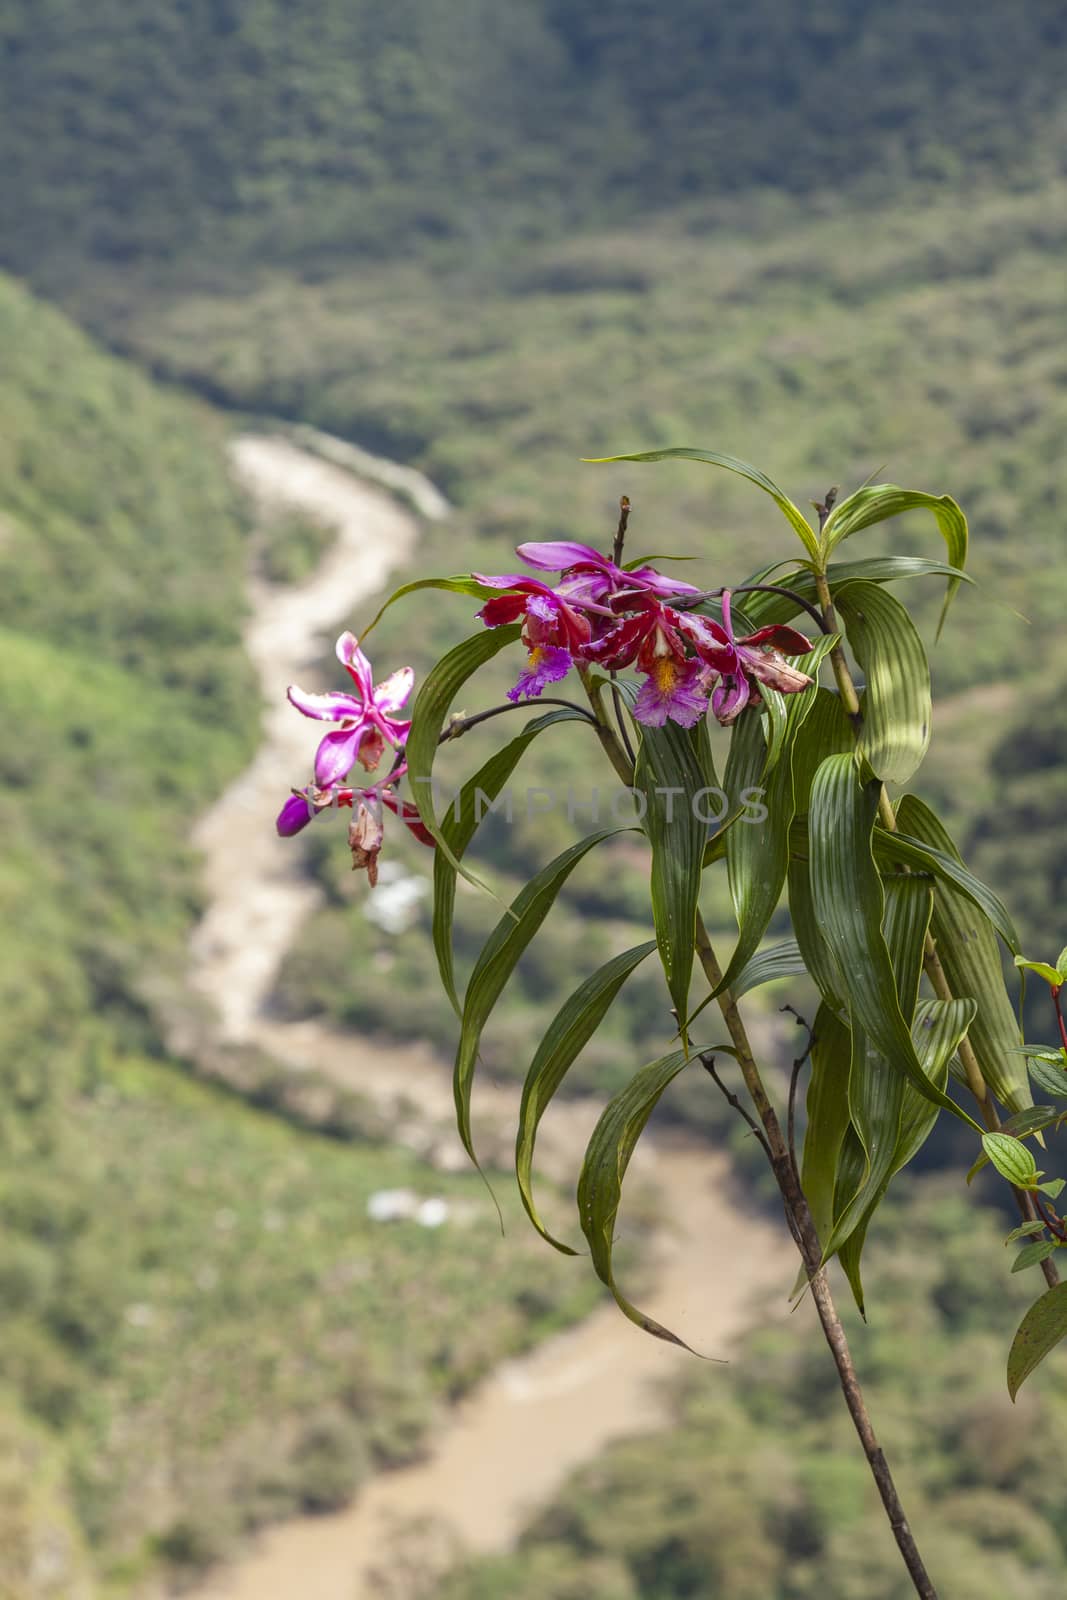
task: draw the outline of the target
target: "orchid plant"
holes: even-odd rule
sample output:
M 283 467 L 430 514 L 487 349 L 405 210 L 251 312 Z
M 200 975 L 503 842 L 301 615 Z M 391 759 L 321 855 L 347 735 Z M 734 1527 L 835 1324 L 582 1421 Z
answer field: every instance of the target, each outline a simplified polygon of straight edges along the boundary
M 459 1133 L 474 1160 L 469 1101 L 481 1034 L 510 975 L 580 860 L 621 828 L 600 828 L 548 862 L 505 909 L 459 995 L 451 946 L 457 876 L 478 882 L 463 860 L 482 818 L 532 744 L 570 722 L 594 738 L 632 801 L 649 856 L 650 939 L 590 974 L 564 1003 L 533 1054 L 522 1096 L 515 1160 L 521 1199 L 533 1225 L 554 1246 L 535 1205 L 532 1175 L 538 1125 L 566 1073 L 639 963 L 658 950 L 671 1003 L 664 1013 L 664 1053 L 636 1071 L 599 1117 L 577 1182 L 578 1218 L 594 1267 L 628 1318 L 656 1337 L 681 1342 L 633 1305 L 615 1281 L 612 1236 L 627 1164 L 654 1106 L 679 1073 L 704 1069 L 752 1129 L 771 1167 L 802 1266 L 798 1286 L 811 1294 L 852 1416 L 916 1594 L 936 1596 L 864 1404 L 827 1272 L 835 1257 L 862 1311 L 861 1257 L 868 1228 L 890 1183 L 947 1114 L 974 1134 L 977 1159 L 1006 1178 L 1020 1213 L 1018 1271 L 1036 1265 L 1049 1285 L 1023 1321 L 1008 1358 L 1011 1395 L 1067 1330 L 1067 1285 L 1060 1285 L 1053 1258 L 1067 1243 L 1067 1225 L 1052 1208 L 1064 1183 L 1038 1170 L 1030 1144 L 1063 1115 L 1032 1100 L 1031 1077 L 1044 1096 L 1067 1100 L 1067 1033 L 1059 1003 L 1067 966 L 1025 962 L 1011 917 L 995 893 L 971 874 L 938 816 L 912 793 L 892 802 L 886 785 L 907 785 L 925 756 L 931 728 L 930 670 L 923 641 L 891 583 L 933 576 L 946 582 L 941 624 L 966 575 L 968 524 L 954 499 L 880 484 L 815 504 L 813 522 L 764 473 L 727 455 L 683 448 L 607 459 L 636 463 L 681 457 L 735 472 L 770 496 L 800 541 L 800 553 L 731 586 L 704 589 L 661 573 L 652 559 L 624 560 L 630 505 L 624 498 L 610 556 L 575 541 L 522 544 L 516 552 L 530 572 L 421 579 L 398 590 L 387 605 L 425 586 L 479 599 L 478 628 L 448 652 L 425 677 L 408 721 L 397 720 L 414 684 L 408 667 L 375 686 L 369 661 L 351 633 L 337 643 L 356 692 L 315 695 L 291 688 L 291 703 L 306 716 L 332 723 L 315 754 L 314 780 L 284 802 L 277 829 L 288 836 L 333 806 L 351 806 L 353 864 L 375 875 L 384 805 L 435 852 L 433 936 L 443 984 L 459 1018 L 454 1083 Z M 820 1001 L 782 1107 L 770 1095 L 737 1002 L 758 984 L 806 974 Z M 493 717 L 532 706 L 539 713 L 476 770 L 442 814 L 432 775 L 437 748 Z M 845 539 L 912 510 L 932 514 L 946 547 L 944 560 L 894 554 L 838 560 Z M 1062 1044 L 1057 1050 L 1022 1044 L 1000 948 L 1050 983 Z M 509 649 L 525 653 L 505 703 L 450 720 L 453 700 L 490 659 Z M 704 875 L 724 865 L 739 931 L 728 961 L 720 962 L 700 912 Z M 731 731 L 721 791 L 708 730 L 711 719 Z M 795 1150 L 795 1098 L 804 1066 L 809 1070 L 803 1150 Z M 715 828 L 695 801 L 713 790 L 726 793 L 730 809 Z M 350 786 L 355 763 L 375 773 L 388 745 L 395 757 L 385 776 L 367 787 Z M 785 897 L 793 936 L 768 947 L 764 936 Z M 736 1064 L 743 1098 L 719 1076 L 720 1057 Z M 545 695 L 575 675 L 578 699 Z M 716 1005 L 726 1038 L 716 1039 L 705 1016 Z M 757 791 L 765 800 L 754 816 L 740 800 Z

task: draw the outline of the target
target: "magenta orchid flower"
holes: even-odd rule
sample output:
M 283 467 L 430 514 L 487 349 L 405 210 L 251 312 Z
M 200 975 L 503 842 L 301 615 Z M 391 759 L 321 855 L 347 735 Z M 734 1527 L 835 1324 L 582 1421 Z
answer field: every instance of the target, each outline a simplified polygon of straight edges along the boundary
M 702 662 L 722 676 L 711 697 L 712 712 L 723 726 L 732 724 L 748 704 L 759 703 L 759 685 L 764 684 L 786 694 L 800 692 L 812 683 L 811 677 L 790 664 L 784 656 L 806 654 L 812 647 L 810 640 L 797 630 L 785 625 L 767 625 L 740 639 L 733 631 L 730 590 L 724 590 L 722 596 L 722 625 L 708 618 L 692 615 L 686 618 L 686 633 Z
M 591 638 L 592 628 L 588 619 L 558 593 L 539 580 L 516 575 L 493 577 L 478 575 L 478 581 L 488 586 L 507 590 L 488 601 L 477 615 L 490 628 L 523 619 L 522 638 L 529 652 L 527 665 L 507 697 L 516 703 L 524 696 L 531 698 L 539 696 L 547 685 L 564 679 L 573 664 L 575 654 L 581 651 Z
M 585 658 L 613 670 L 633 664 L 646 676 L 633 706 L 634 717 L 645 725 L 662 726 L 670 719 L 685 727 L 695 726 L 707 712 L 709 688 L 714 676 L 705 663 L 687 656 L 686 641 L 689 635 L 689 617 L 667 606 L 650 593 L 640 597 L 640 611 L 623 619 L 586 649 Z
M 565 595 L 573 604 L 581 605 L 586 594 L 593 603 L 635 592 L 652 594 L 660 598 L 694 595 L 701 592 L 691 584 L 669 578 L 646 566 L 631 571 L 618 567 L 614 562 L 591 547 L 575 541 L 528 542 L 518 545 L 516 553 L 529 565 L 540 570 L 565 573 L 565 577 L 556 592 Z
M 378 685 L 374 685 L 371 666 L 351 632 L 344 632 L 337 641 L 336 654 L 352 678 L 357 694 L 337 691 L 321 694 L 309 693 L 292 684 L 287 691 L 289 702 L 307 718 L 338 723 L 337 728 L 323 736 L 315 757 L 315 783 L 324 790 L 345 778 L 357 760 L 368 771 L 376 770 L 387 742 L 397 750 L 403 747 L 411 722 L 397 720 L 395 715 L 407 701 L 415 679 L 411 667 L 401 668 Z

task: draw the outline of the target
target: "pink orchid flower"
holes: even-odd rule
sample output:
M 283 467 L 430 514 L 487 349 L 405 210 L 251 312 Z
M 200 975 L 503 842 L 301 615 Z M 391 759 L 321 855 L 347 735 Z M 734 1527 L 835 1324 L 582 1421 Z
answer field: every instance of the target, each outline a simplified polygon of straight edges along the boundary
M 287 691 L 290 703 L 304 715 L 315 720 L 335 722 L 338 726 L 322 738 L 315 757 L 316 784 L 323 790 L 345 778 L 357 759 L 368 772 L 376 770 L 387 742 L 397 750 L 403 747 L 411 722 L 397 720 L 395 715 L 407 701 L 415 679 L 411 667 L 401 668 L 378 685 L 374 685 L 371 666 L 351 632 L 344 632 L 337 641 L 336 654 L 352 678 L 357 694 L 337 691 L 321 694 L 309 693 L 292 684 Z
M 806 654 L 812 647 L 810 640 L 797 630 L 785 625 L 768 625 L 741 639 L 736 636 L 732 626 L 730 590 L 724 590 L 722 596 L 722 625 L 708 618 L 692 615 L 686 618 L 686 633 L 701 660 L 722 677 L 711 698 L 713 714 L 723 726 L 732 724 L 748 704 L 759 703 L 759 685 L 764 684 L 786 694 L 800 692 L 812 683 L 811 677 L 790 664 L 784 656 Z

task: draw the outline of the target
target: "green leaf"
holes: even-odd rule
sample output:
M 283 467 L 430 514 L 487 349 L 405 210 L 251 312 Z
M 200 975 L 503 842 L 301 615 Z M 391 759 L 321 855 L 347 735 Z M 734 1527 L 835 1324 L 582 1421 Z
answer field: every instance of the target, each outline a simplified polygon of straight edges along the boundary
M 577 1195 L 580 1223 L 590 1249 L 594 1269 L 628 1319 L 652 1335 L 688 1349 L 684 1342 L 661 1324 L 638 1310 L 620 1291 L 614 1279 L 612 1260 L 614 1230 L 626 1170 L 639 1138 L 653 1110 L 667 1086 L 687 1064 L 689 1058 L 683 1049 L 661 1057 L 642 1068 L 606 1106 L 589 1141 L 578 1183 Z M 716 1047 L 724 1053 L 733 1053 L 726 1047 Z
M 654 451 L 630 453 L 602 458 L 584 458 L 591 464 L 626 462 L 642 463 L 676 459 L 690 460 L 719 467 L 744 478 L 760 488 L 772 498 L 801 539 L 812 559 L 818 559 L 820 551 L 818 539 L 811 525 L 800 510 L 768 476 L 744 461 L 729 455 L 687 447 L 677 447 Z
M 481 631 L 458 644 L 437 663 L 424 680 L 416 697 L 405 751 L 408 763 L 411 791 L 422 821 L 452 864 L 465 878 L 481 887 L 486 887 L 462 866 L 445 838 L 435 813 L 432 783 L 433 768 L 446 715 L 457 693 L 473 674 L 492 657 L 518 640 L 521 628 L 516 624 Z
M 810 1076 L 806 1101 L 807 1119 L 802 1158 L 801 1185 L 808 1202 L 819 1239 L 825 1248 L 833 1227 L 835 1178 L 842 1143 L 849 1126 L 848 1085 L 851 1060 L 851 1036 L 848 1028 L 825 1002 L 819 1008 L 814 1021 Z
M 884 1181 L 873 1195 L 862 1216 L 840 1250 L 840 1258 L 860 1311 L 864 1312 L 864 1298 L 860 1270 L 860 1260 L 869 1225 L 893 1177 L 914 1157 L 933 1129 L 940 1108 L 916 1090 L 910 1082 L 904 1082 L 900 1121 L 896 1147 Z M 943 1091 L 947 1080 L 948 1064 L 974 1014 L 974 1002 L 967 1000 L 954 1000 L 950 1002 L 923 1001 L 917 1006 L 911 1030 L 920 1064 L 936 1089 Z
M 463 786 L 446 811 L 441 824 L 441 834 L 449 850 L 434 851 L 434 895 L 432 933 L 441 981 L 457 1015 L 461 1010 L 455 983 L 452 937 L 457 871 L 454 862 L 462 858 L 482 819 L 482 800 L 490 804 L 497 799 L 530 743 L 543 731 L 556 723 L 581 719 L 575 711 L 559 708 L 527 724 L 520 734 L 492 756 Z
M 1057 967 L 1058 971 L 1062 977 L 1067 978 L 1067 946 L 1061 952 L 1057 960 Z
M 577 1253 L 548 1234 L 537 1211 L 532 1194 L 532 1169 L 537 1133 L 541 1119 L 574 1060 L 598 1028 L 623 984 L 638 965 L 657 947 L 655 939 L 616 956 L 584 981 L 562 1006 L 544 1033 L 526 1076 L 522 1092 L 515 1157 L 516 1174 L 522 1202 L 532 1224 L 545 1240 L 567 1255 Z
M 863 1151 L 862 1174 L 846 1203 L 835 1214 L 834 1227 L 825 1248 L 828 1256 L 839 1250 L 864 1218 L 869 1219 L 887 1186 L 898 1145 L 906 1079 L 870 1041 L 855 1020 L 848 1094 L 850 1120 Z M 883 931 L 892 966 L 899 1009 L 909 1026 L 914 1011 L 922 965 L 923 945 L 931 911 L 932 894 L 927 883 L 912 877 L 898 877 L 885 885 L 886 904 Z M 862 1291 L 859 1287 L 857 1255 L 853 1264 L 856 1275 L 846 1266 L 862 1311 Z
M 1006 1246 L 1023 1238 L 1032 1238 L 1037 1235 L 1044 1233 L 1045 1227 L 1044 1221 L 1038 1220 L 1027 1222 L 1012 1230 L 1006 1237 L 1004 1242 Z
M 425 589 L 433 589 L 461 594 L 480 599 L 487 599 L 502 592 L 498 589 L 484 585 L 468 574 L 448 577 L 436 577 L 416 580 L 403 585 L 391 594 L 359 636 L 362 643 L 379 622 L 386 611 L 395 603 L 411 593 Z
M 1067 1073 L 1062 1066 L 1053 1065 L 1042 1057 L 1031 1057 L 1029 1059 L 1029 1076 L 1039 1089 L 1060 1098 L 1067 1098 Z
M 937 876 L 931 929 L 946 977 L 954 995 L 974 997 L 979 1009 L 967 1034 L 984 1078 L 999 1101 L 1013 1111 L 1021 1111 L 1033 1103 L 1024 1060 L 1014 1053 L 1021 1042 L 1018 1024 L 1006 991 L 994 927 L 1019 944 L 1006 913 L 993 915 L 988 893 L 972 879 L 972 896 L 959 892 L 963 882 L 958 875 L 950 886 L 944 869 L 946 861 L 959 870 L 964 866 L 949 834 L 934 813 L 924 803 L 910 795 L 902 798 L 896 816 L 903 834 L 940 853 L 941 863 L 930 863 Z
M 1053 987 L 1057 988 L 1061 986 L 1063 981 L 1060 971 L 1046 963 L 1029 961 L 1020 956 L 1015 956 L 1014 963 L 1017 968 L 1034 972 L 1041 977 Z
M 872 525 L 913 510 L 928 510 L 933 514 L 945 543 L 949 563 L 956 569 L 965 568 L 968 550 L 968 528 L 966 518 L 956 501 L 948 495 L 936 496 L 917 491 L 905 490 L 893 485 L 867 485 L 837 504 L 830 514 L 822 533 L 823 546 L 827 555 L 844 539 Z M 938 629 L 939 635 L 949 607 L 959 584 L 959 578 L 949 578 Z
M 1023 1247 L 1013 1262 L 1011 1270 L 1013 1274 L 1040 1263 L 1054 1253 L 1058 1247 L 1055 1240 L 1046 1239 L 1036 1241 Z
M 466 991 L 453 1078 L 453 1087 L 459 1133 L 468 1154 L 477 1165 L 470 1129 L 470 1100 L 472 1080 L 482 1031 L 494 1006 L 519 959 L 545 919 L 565 881 L 584 856 L 596 845 L 626 829 L 604 829 L 569 847 L 545 867 L 523 888 L 491 933 L 476 962 Z
M 877 779 L 861 784 L 851 755 L 833 755 L 822 762 L 813 780 L 809 812 L 810 878 L 816 919 L 841 975 L 854 1025 L 858 1024 L 894 1070 L 906 1074 L 922 1095 L 947 1109 L 980 1132 L 973 1119 L 929 1081 L 919 1061 L 907 1022 L 901 1012 L 891 960 L 882 929 L 885 892 L 871 852 L 871 838 L 881 785 Z
M 988 1132 L 981 1137 L 985 1154 L 996 1169 L 1009 1183 L 1018 1188 L 1026 1188 L 1037 1181 L 1037 1168 L 1032 1152 L 1018 1138 L 998 1132 Z
M 651 846 L 651 904 L 659 949 L 669 991 L 680 1022 L 686 1020 L 695 946 L 695 925 L 708 826 L 697 814 L 694 799 L 702 789 L 714 786 L 714 776 L 708 777 L 710 755 L 706 749 L 707 735 L 703 727 L 687 731 L 670 721 L 662 728 L 644 727 L 636 764 L 634 786 L 644 795 L 646 807 L 643 825 Z
M 875 583 L 848 584 L 837 596 L 836 609 L 846 628 L 849 643 L 867 678 L 863 703 L 863 726 L 857 747 L 879 779 L 905 784 L 918 768 L 929 745 L 932 713 L 929 665 L 923 643 L 906 609 L 893 595 Z
M 957 582 L 974 583 L 969 575 L 944 562 L 909 556 L 883 556 L 848 562 L 830 563 L 825 572 L 832 596 L 844 585 L 857 580 L 882 583 L 915 577 L 930 576 L 944 577 Z M 803 609 L 787 596 L 747 592 L 743 597 L 746 613 L 755 626 L 787 622 Z M 819 604 L 814 574 L 806 567 L 779 578 L 774 577 L 775 568 L 766 569 L 745 580 L 746 584 L 773 582 L 793 591 L 811 604 Z
M 1065 1186 L 1065 1179 L 1054 1179 L 1037 1185 L 1038 1190 L 1054 1199 L 1057 1199 Z
M 1026 1313 L 1017 1331 L 1009 1353 L 1007 1369 L 1007 1382 L 1010 1396 L 1014 1401 L 1022 1384 L 1048 1354 L 1067 1334 L 1067 1281 L 1049 1289 Z
M 727 794 L 738 795 L 766 784 L 763 800 L 764 817 L 760 821 L 741 820 L 727 835 L 726 852 L 729 886 L 739 929 L 738 940 L 718 990 L 730 988 L 759 947 L 785 887 L 789 861 L 790 832 L 795 810 L 793 746 L 821 691 L 814 685 L 788 698 L 778 761 L 768 776 L 768 750 L 758 714 L 752 708 L 741 715 L 733 730 L 724 782 Z
M 734 999 L 740 999 L 743 995 L 760 986 L 786 978 L 805 975 L 807 969 L 797 941 L 793 939 L 788 939 L 756 953 L 746 964 L 730 986 Z
M 844 986 L 816 920 L 810 885 L 806 830 L 806 819 L 813 777 L 821 762 L 830 754 L 849 754 L 853 751 L 854 735 L 838 696 L 821 686 L 816 693 L 811 709 L 793 745 L 792 762 L 795 808 L 805 819 L 803 829 L 805 849 L 803 859 L 795 854 L 797 825 L 791 830 L 788 887 L 791 921 L 807 968 L 821 995 L 834 1010 L 844 1008 Z
M 1013 952 L 1018 946 L 1018 933 L 1007 909 L 995 893 L 965 868 L 946 830 L 940 829 L 940 835 L 949 849 L 939 849 L 906 831 L 892 832 L 876 827 L 873 841 L 875 854 L 881 864 L 904 865 L 933 876 L 960 893 L 987 919 L 1008 948 Z M 898 822 L 918 816 L 922 803 L 912 796 L 904 796 L 897 812 Z M 932 812 L 922 822 L 922 827 L 940 826 Z

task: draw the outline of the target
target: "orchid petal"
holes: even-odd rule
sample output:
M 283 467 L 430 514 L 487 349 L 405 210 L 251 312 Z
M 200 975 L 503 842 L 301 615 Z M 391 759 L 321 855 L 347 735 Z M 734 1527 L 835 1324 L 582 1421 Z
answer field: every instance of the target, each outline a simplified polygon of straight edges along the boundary
M 287 691 L 287 697 L 292 705 L 305 716 L 317 720 L 340 721 L 349 719 L 364 720 L 365 708 L 362 702 L 346 692 L 339 691 L 317 694 L 306 691 L 295 685 L 290 685 Z
M 756 679 L 786 694 L 798 692 L 808 687 L 813 681 L 809 675 L 792 666 L 780 653 L 768 645 L 751 651 L 746 645 L 739 645 L 738 650 L 746 672 Z
M 436 842 L 422 822 L 417 808 L 412 804 L 401 799 L 389 790 L 381 790 L 379 796 L 380 800 L 395 814 L 396 814 L 418 841 L 431 848 L 435 848 Z
M 581 649 L 583 659 L 594 662 L 611 670 L 629 665 L 633 662 L 642 641 L 654 624 L 654 617 L 645 614 L 625 619 L 599 639 L 590 642 Z
M 531 698 L 538 697 L 549 683 L 560 681 L 567 676 L 572 664 L 571 654 L 563 648 L 549 645 L 538 645 L 530 652 L 527 667 L 520 676 L 514 688 L 508 691 L 507 698 L 515 704 L 524 696 Z
M 360 648 L 356 636 L 347 631 L 338 638 L 335 649 L 338 658 L 349 672 L 364 698 L 369 700 L 373 690 L 373 674 L 369 660 Z
M 725 676 L 713 692 L 711 701 L 712 711 L 721 725 L 727 726 L 734 722 L 750 701 L 751 691 L 748 680 L 742 672 Z
M 778 624 L 761 627 L 739 642 L 748 647 L 754 647 L 765 643 L 773 646 L 788 655 L 804 655 L 811 651 L 812 643 L 805 635 L 790 626 Z
M 316 815 L 316 809 L 305 794 L 292 794 L 284 804 L 276 820 L 276 830 L 281 837 L 292 837 L 302 830 Z
M 695 726 L 706 713 L 708 704 L 702 668 L 695 663 L 683 665 L 672 657 L 660 659 L 656 670 L 649 675 L 638 694 L 634 706 L 634 715 L 637 720 L 650 726 L 663 726 L 668 718 L 685 727 Z
M 353 729 L 339 729 L 326 734 L 320 743 L 315 758 L 315 781 L 323 788 L 330 787 L 344 778 L 354 765 L 363 739 L 367 731 L 365 723 Z
M 606 569 L 610 564 L 606 558 L 590 546 L 571 541 L 525 543 L 518 546 L 516 552 L 527 564 L 541 570 L 561 572 L 573 566 L 585 563 Z
M 525 613 L 527 603 L 529 598 L 527 594 L 507 593 L 489 600 L 477 613 L 478 618 L 488 627 L 492 628 L 512 623 Z
M 701 592 L 698 587 L 680 580 L 673 579 L 659 573 L 651 567 L 644 567 L 625 573 L 625 580 L 629 583 L 633 583 L 661 597 L 667 597 L 673 595 L 694 595 Z
M 387 714 L 401 709 L 410 695 L 414 681 L 414 670 L 410 667 L 404 667 L 394 672 L 380 684 L 375 686 L 373 693 L 373 700 L 375 708 Z

